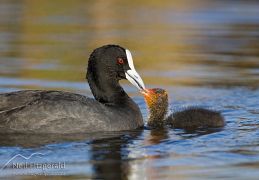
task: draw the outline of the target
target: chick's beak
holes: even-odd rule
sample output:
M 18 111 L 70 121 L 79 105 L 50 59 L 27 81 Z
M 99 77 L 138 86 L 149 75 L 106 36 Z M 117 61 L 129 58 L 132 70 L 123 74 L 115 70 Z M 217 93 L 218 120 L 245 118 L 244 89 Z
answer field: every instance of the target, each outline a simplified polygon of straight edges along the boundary
M 146 90 L 141 90 L 140 93 L 145 96 L 149 93 L 146 92 Z
M 151 91 L 148 89 L 144 89 L 140 91 L 141 94 L 145 96 L 150 96 Z

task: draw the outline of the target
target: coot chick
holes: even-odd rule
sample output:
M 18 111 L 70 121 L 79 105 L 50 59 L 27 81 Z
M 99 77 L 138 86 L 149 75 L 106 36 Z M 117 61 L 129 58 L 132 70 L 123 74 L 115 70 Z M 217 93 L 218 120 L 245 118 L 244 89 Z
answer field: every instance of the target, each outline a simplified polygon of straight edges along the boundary
M 0 133 L 80 133 L 102 131 L 117 131 L 135 129 L 143 126 L 143 119 L 139 108 L 135 102 L 130 98 L 119 84 L 119 80 L 124 79 L 128 80 L 141 91 L 145 88 L 144 84 L 141 78 L 134 68 L 133 60 L 130 51 L 117 45 L 106 45 L 94 50 L 91 54 L 88 62 L 87 75 L 88 82 L 95 99 L 89 98 L 82 95 L 60 91 L 53 91 L 31 90 L 22 91 L 0 94 Z
M 148 125 L 152 127 L 158 127 L 164 124 L 169 125 L 174 128 L 188 129 L 211 128 L 217 128 L 225 126 L 225 121 L 223 117 L 219 112 L 198 107 L 190 107 L 182 111 L 179 111 L 172 114 L 165 118 L 168 108 L 168 95 L 166 91 L 162 89 L 158 88 L 152 89 L 147 89 L 141 93 L 144 95 L 150 114 L 148 121 Z
M 153 127 L 160 127 L 164 125 L 164 120 L 167 114 L 168 108 L 168 96 L 167 92 L 163 89 L 157 88 L 153 88 L 155 89 L 146 89 L 143 91 L 141 91 L 144 96 L 149 111 L 148 126 Z
M 171 125 L 174 128 L 191 129 L 189 130 L 195 129 L 197 129 L 202 128 L 200 129 L 209 128 L 219 128 L 224 126 L 225 125 L 225 121 L 223 117 L 220 113 L 220 112 L 203 108 L 199 107 L 189 107 L 182 111 L 176 112 L 175 112 L 168 117 L 166 119 L 166 123 Z

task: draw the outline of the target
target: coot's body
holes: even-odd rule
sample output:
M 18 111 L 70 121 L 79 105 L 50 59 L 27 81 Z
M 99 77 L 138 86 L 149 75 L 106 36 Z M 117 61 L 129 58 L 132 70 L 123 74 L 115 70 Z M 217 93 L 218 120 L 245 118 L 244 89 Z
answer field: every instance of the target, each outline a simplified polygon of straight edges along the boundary
M 89 98 L 82 95 L 59 91 L 50 91 L 32 90 L 22 91 L 0 94 L 0 133 L 74 133 L 104 131 L 118 131 L 135 129 L 144 125 L 141 113 L 135 102 L 130 98 L 119 84 L 119 80 L 126 79 L 142 91 L 145 88 L 142 80 L 134 68 L 132 57 L 130 51 L 116 45 L 107 45 L 94 50 L 88 61 L 87 77 L 89 84 L 95 99 Z
M 56 133 L 79 133 L 101 131 L 117 131 L 133 129 L 143 126 L 143 120 L 138 106 L 128 97 L 124 104 L 115 105 L 103 104 L 91 98 L 86 97 L 82 95 L 58 91 L 29 91 L 21 91 L 4 94 L 0 94 L 0 132 L 3 133 Z
M 174 128 L 189 129 L 209 128 L 219 128 L 224 126 L 225 122 L 223 117 L 220 113 L 220 112 L 199 107 L 188 107 L 187 109 L 173 113 L 168 117 L 165 119 L 166 123 L 170 125 Z

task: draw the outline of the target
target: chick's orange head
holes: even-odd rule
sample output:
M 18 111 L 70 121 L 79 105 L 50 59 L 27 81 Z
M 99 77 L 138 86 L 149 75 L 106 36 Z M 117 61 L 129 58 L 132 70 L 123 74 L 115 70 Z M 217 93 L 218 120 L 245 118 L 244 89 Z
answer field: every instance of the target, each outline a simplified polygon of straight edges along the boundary
M 145 91 L 142 91 L 142 95 L 143 94 L 148 107 L 150 108 L 151 107 L 155 105 L 155 104 L 162 103 L 164 103 L 160 101 L 164 101 L 163 100 L 168 98 L 167 91 L 163 89 L 159 88 L 154 88 L 150 89 L 145 89 Z

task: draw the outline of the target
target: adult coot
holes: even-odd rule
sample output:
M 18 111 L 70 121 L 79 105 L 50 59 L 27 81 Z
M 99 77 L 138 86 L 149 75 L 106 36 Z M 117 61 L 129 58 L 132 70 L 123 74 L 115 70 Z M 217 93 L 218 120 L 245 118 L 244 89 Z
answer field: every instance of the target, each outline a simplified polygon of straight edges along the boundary
M 147 89 L 142 92 L 145 98 L 150 114 L 148 121 L 148 125 L 152 127 L 159 127 L 165 124 L 172 126 L 174 128 L 190 129 L 207 128 L 217 128 L 225 126 L 225 121 L 223 117 L 219 112 L 198 107 L 190 107 L 182 111 L 175 112 L 167 117 L 166 116 L 168 108 L 168 95 L 165 89 L 155 88 L 153 89 Z
M 135 69 L 130 51 L 117 45 L 106 45 L 94 50 L 90 56 L 88 63 L 87 74 L 87 79 L 90 87 L 95 99 L 89 98 L 82 95 L 67 92 L 55 91 L 29 90 L 0 94 L 0 133 L 79 133 L 101 131 L 117 131 L 134 129 L 143 126 L 143 119 L 139 108 L 135 102 L 130 98 L 119 84 L 119 80 L 124 79 L 128 80 L 140 90 L 145 89 L 144 84 L 141 78 Z

